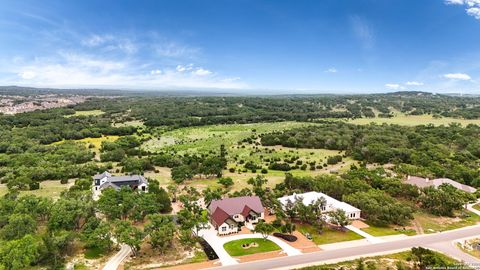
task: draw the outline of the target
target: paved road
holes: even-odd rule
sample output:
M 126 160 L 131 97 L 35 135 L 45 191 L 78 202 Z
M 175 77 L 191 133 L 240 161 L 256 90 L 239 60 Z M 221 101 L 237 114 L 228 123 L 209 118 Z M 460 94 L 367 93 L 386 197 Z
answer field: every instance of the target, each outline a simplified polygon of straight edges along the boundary
M 359 257 L 363 257 L 375 254 L 394 252 L 411 248 L 417 246 L 429 247 L 441 243 L 449 243 L 457 239 L 480 236 L 480 225 L 476 225 L 470 227 L 449 231 L 427 235 L 413 236 L 406 239 L 392 241 L 381 243 L 376 243 L 363 246 L 316 252 L 293 256 L 283 257 L 267 260 L 250 262 L 233 265 L 212 268 L 210 269 L 233 270 L 240 270 L 244 269 L 253 270 L 265 270 L 269 269 L 282 268 L 286 269 L 301 265 L 310 264 L 317 264 L 326 261 Z
M 114 256 L 110 258 L 106 265 L 104 266 L 103 270 L 117 270 L 122 261 L 131 253 L 131 248 L 127 245 L 122 245 L 120 250 Z

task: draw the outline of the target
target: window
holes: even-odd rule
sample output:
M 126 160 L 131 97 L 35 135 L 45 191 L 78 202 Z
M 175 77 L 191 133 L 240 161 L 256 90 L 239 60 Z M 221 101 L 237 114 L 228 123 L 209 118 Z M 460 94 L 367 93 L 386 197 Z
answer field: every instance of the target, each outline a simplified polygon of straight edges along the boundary
M 226 231 L 227 227 L 221 227 L 221 229 L 224 233 Z
M 326 206 L 322 206 L 321 209 L 323 211 L 325 211 L 326 210 Z
M 230 226 L 230 229 L 233 229 L 234 227 L 234 225 L 232 223 Z

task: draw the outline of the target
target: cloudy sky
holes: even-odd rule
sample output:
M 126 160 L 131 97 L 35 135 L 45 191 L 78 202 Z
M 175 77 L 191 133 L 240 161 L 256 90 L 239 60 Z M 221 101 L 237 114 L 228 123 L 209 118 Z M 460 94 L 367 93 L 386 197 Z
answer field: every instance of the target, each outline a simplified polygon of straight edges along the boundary
M 214 0 L 102 1 L 0 0 L 0 85 L 12 85 L 67 88 L 183 89 L 224 89 L 242 93 L 355 93 L 415 90 L 443 92 L 480 93 L 480 0 L 324 0 L 320 1 L 250 0 Z

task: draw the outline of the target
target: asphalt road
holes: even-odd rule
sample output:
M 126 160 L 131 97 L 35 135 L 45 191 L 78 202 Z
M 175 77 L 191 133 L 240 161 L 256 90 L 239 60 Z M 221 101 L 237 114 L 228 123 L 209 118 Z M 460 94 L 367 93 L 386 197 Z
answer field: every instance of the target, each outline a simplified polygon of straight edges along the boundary
M 279 268 L 287 269 L 309 264 L 319 264 L 326 261 L 341 259 L 347 259 L 357 257 L 363 257 L 374 254 L 393 252 L 419 246 L 426 247 L 434 247 L 440 245 L 446 244 L 458 239 L 480 236 L 480 225 L 477 225 L 469 227 L 455 230 L 432 234 L 408 237 L 407 239 L 395 240 L 387 242 L 371 244 L 359 247 L 344 248 L 335 250 L 322 251 L 293 256 L 283 257 L 266 260 L 250 262 L 233 265 L 210 268 L 210 269 L 229 270 L 267 270 Z

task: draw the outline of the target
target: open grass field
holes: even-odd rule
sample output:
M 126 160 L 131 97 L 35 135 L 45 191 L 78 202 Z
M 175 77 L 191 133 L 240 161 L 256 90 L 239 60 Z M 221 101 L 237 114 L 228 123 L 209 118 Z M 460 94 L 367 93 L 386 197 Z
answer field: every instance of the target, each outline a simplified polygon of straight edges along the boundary
M 276 159 L 282 161 L 296 156 L 303 164 L 315 161 L 318 165 L 326 163 L 327 157 L 335 155 L 342 154 L 342 152 L 323 149 L 301 149 L 278 146 L 268 147 L 259 145 L 258 140 L 251 143 L 241 142 L 243 139 L 269 132 L 279 131 L 311 125 L 313 123 L 280 122 L 276 123 L 238 124 L 182 128 L 155 135 L 153 139 L 149 140 L 142 145 L 143 149 L 155 152 L 164 151 L 178 153 L 176 154 L 218 152 L 222 143 L 227 148 L 228 169 L 234 168 L 235 172 L 224 171 L 224 175 L 233 178 L 235 182 L 234 190 L 240 190 L 247 186 L 246 180 L 261 173 L 259 168 L 255 173 L 245 169 L 244 164 L 250 162 L 267 169 L 270 160 Z M 288 172 L 296 176 L 307 176 L 333 172 L 341 172 L 347 170 L 354 161 L 350 158 L 345 158 L 341 163 L 312 171 L 308 168 L 305 170 L 295 169 Z M 268 186 L 272 187 L 283 180 L 285 176 L 285 171 L 268 170 L 265 175 L 269 181 Z M 187 183 L 192 186 L 200 188 L 216 184 L 216 179 L 195 179 Z M 149 175 L 164 184 L 171 182 L 163 172 Z
M 365 228 L 360 229 L 364 231 L 369 234 L 375 236 L 385 236 L 390 235 L 403 234 L 411 236 L 412 235 L 416 235 L 416 231 L 412 229 L 407 229 L 403 230 L 403 228 L 399 228 L 395 229 L 394 227 L 380 227 L 369 225 L 371 227 Z
M 328 227 L 324 227 L 322 235 L 316 229 L 310 225 L 306 224 L 296 224 L 297 230 L 303 234 L 308 233 L 312 236 L 314 243 L 318 245 L 334 243 L 336 242 L 349 241 L 362 239 L 364 237 L 349 230 L 343 231 L 336 230 Z
M 253 254 L 273 251 L 280 250 L 279 246 L 273 242 L 269 240 L 258 238 L 246 238 L 248 239 L 243 239 L 231 241 L 224 244 L 224 247 L 228 254 L 232 256 L 241 256 Z M 259 246 L 246 248 L 242 247 L 242 245 L 246 245 L 255 243 Z
M 453 218 L 447 217 L 440 217 L 420 211 L 421 212 L 414 213 L 414 218 L 422 227 L 425 233 L 432 233 L 436 232 L 441 231 L 451 230 L 463 227 L 468 226 L 474 225 L 480 222 L 480 216 L 477 215 L 469 211 L 464 210 L 456 215 L 460 217 Z
M 463 119 L 444 117 L 439 118 L 435 118 L 431 115 L 406 115 L 398 113 L 397 115 L 391 118 L 359 118 L 347 121 L 348 123 L 357 124 L 363 125 L 372 123 L 381 124 L 385 123 L 388 124 L 392 124 L 409 126 L 422 125 L 432 124 L 437 126 L 442 125 L 448 125 L 451 123 L 459 123 L 463 126 L 470 124 L 480 125 L 480 119 Z
M 87 111 L 75 111 L 75 114 L 66 116 L 66 117 L 81 116 L 97 116 L 106 113 L 100 110 L 89 110 Z
M 40 189 L 36 190 L 34 190 L 20 191 L 20 195 L 27 195 L 29 194 L 38 196 L 43 197 L 54 198 L 54 199 L 59 197 L 62 191 L 66 190 L 70 187 L 72 182 L 68 184 L 61 184 L 60 181 L 56 180 L 51 180 L 53 181 L 46 181 L 40 182 Z M 1 196 L 5 195 L 8 191 L 7 187 L 4 185 L 0 185 L 0 196 Z

